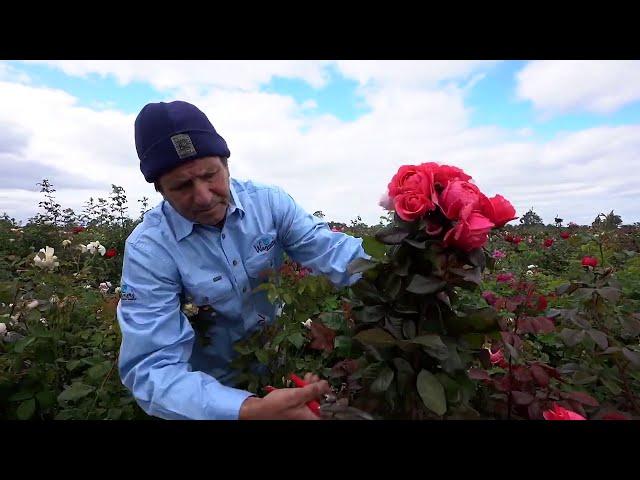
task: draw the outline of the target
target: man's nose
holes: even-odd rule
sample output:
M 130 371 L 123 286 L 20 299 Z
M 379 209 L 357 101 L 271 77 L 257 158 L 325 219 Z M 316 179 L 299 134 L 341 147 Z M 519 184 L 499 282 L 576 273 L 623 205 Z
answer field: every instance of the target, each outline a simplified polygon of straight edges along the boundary
M 210 206 L 213 202 L 213 194 L 209 190 L 207 184 L 204 182 L 195 181 L 194 186 L 194 203 L 197 208 L 206 208 Z

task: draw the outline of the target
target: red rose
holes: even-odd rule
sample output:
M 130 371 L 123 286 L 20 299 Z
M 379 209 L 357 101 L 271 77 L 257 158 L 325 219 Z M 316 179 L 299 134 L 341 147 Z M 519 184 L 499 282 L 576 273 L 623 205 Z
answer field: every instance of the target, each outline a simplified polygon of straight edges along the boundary
M 582 260 L 582 266 L 589 267 L 595 267 L 599 264 L 597 258 L 588 256 L 584 256 Z
M 556 404 L 555 403 L 553 408 L 543 412 L 543 417 L 547 420 L 586 420 L 586 418 L 577 413 L 570 410 L 564 408 Z
M 114 248 L 109 248 L 105 253 L 105 258 L 111 258 L 116 256 L 117 254 L 117 250 Z
M 446 217 L 453 221 L 468 216 L 473 210 L 480 209 L 488 200 L 480 191 L 477 186 L 466 181 L 454 180 L 448 184 L 438 197 L 438 203 Z M 487 218 L 484 214 L 482 218 Z
M 551 247 L 553 245 L 554 241 L 553 239 L 545 239 L 544 242 L 544 247 L 547 248 Z
M 409 192 L 397 195 L 394 200 L 395 209 L 400 218 L 406 221 L 412 221 L 421 218 L 428 210 L 432 210 L 436 207 L 427 197 L 424 193 L 414 192 Z
M 451 229 L 445 234 L 444 241 L 444 246 L 455 246 L 467 252 L 484 246 L 488 238 L 488 233 L 494 225 L 489 219 L 477 212 L 471 212 L 466 219 L 462 219 L 457 223 L 455 227 Z
M 486 216 L 495 224 L 496 228 L 500 228 L 510 221 L 519 218 L 514 214 L 516 213 L 514 208 L 509 201 L 500 195 L 496 195 L 490 199 L 488 203 L 484 203 L 487 207 L 485 213 Z
M 77 234 L 85 230 L 85 228 L 81 226 L 77 226 L 79 227 L 74 227 L 72 231 L 73 234 Z
M 388 195 L 392 199 L 401 194 L 411 192 L 419 192 L 430 198 L 432 195 L 432 181 L 431 177 L 417 166 L 411 165 L 405 165 L 400 167 L 396 174 L 388 185 Z
M 570 238 L 571 234 L 568 232 L 561 232 L 560 235 L 561 238 L 566 240 L 566 239 Z

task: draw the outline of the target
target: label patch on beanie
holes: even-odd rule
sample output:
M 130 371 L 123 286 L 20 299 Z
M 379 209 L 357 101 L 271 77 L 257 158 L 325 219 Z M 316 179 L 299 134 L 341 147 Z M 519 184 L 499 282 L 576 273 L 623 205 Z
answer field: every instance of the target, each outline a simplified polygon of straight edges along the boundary
M 189 156 L 196 154 L 196 151 L 191 140 L 190 136 L 187 134 L 179 134 L 171 137 L 171 139 L 175 148 L 176 152 L 181 160 Z

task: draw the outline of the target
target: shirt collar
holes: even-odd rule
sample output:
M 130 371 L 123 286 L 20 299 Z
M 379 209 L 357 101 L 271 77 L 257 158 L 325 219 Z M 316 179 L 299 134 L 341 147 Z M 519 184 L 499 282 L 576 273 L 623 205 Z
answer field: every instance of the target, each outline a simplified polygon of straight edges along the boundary
M 190 221 L 178 213 L 169 202 L 165 200 L 163 203 L 163 211 L 168 218 L 173 229 L 175 237 L 178 242 L 185 238 L 192 233 L 194 226 L 199 225 L 198 223 Z M 233 180 L 230 180 L 230 200 L 226 215 L 228 219 L 237 210 L 241 219 L 244 218 L 245 212 L 233 184 Z

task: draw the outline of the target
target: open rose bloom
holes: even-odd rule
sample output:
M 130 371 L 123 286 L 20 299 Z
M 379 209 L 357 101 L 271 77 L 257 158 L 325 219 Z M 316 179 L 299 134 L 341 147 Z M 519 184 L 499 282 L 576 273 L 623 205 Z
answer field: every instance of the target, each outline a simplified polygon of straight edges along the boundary
M 401 167 L 388 185 L 388 192 L 379 203 L 390 210 L 394 210 L 399 218 L 406 222 L 422 221 L 426 234 L 441 239 L 444 246 L 457 248 L 467 252 L 484 246 L 492 229 L 502 227 L 508 222 L 517 218 L 515 210 L 509 201 L 500 195 L 489 198 L 471 181 L 471 177 L 459 168 L 430 162 L 419 165 L 405 165 Z

